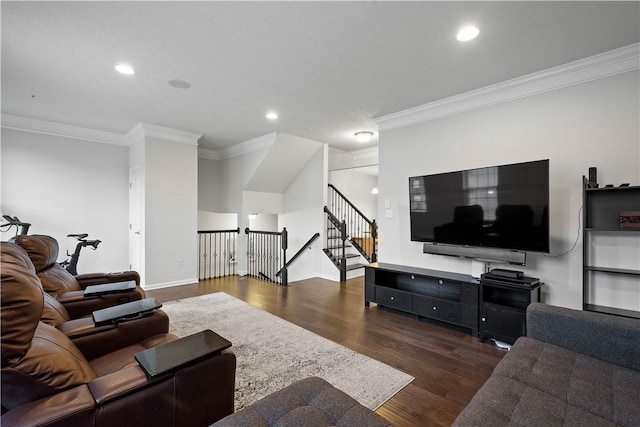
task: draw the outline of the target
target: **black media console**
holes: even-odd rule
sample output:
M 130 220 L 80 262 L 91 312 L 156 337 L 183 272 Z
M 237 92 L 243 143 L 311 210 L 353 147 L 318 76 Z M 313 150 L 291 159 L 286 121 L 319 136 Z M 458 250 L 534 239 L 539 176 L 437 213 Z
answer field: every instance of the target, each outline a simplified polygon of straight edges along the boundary
M 468 275 L 382 263 L 376 263 L 365 266 L 365 304 L 368 308 L 371 301 L 380 305 L 463 327 L 469 328 L 474 336 L 478 335 L 479 281 Z
M 526 335 L 526 308 L 531 302 L 540 302 L 540 289 L 542 285 L 539 279 L 525 276 L 510 277 L 499 272 L 505 270 L 497 270 L 496 274 L 486 273 L 481 276 L 480 285 L 480 340 L 491 338 L 512 345 L 518 337 Z
M 472 334 L 482 340 L 490 338 L 511 344 L 519 337 L 526 334 L 526 309 L 529 304 L 540 300 L 540 289 L 542 285 L 538 279 L 525 276 L 521 273 L 508 270 L 495 270 L 491 273 L 483 274 L 480 280 L 476 279 L 469 275 L 383 263 L 373 263 L 365 267 L 365 306 L 369 307 L 371 302 L 387 307 L 470 329 Z

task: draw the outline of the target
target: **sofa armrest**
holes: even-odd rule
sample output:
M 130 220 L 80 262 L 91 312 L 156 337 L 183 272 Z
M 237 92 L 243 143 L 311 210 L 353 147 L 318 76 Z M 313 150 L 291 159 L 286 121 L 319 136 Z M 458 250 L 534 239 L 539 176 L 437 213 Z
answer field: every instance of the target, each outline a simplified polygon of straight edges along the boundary
M 124 272 L 106 273 L 95 273 L 83 274 L 75 276 L 82 289 L 86 288 L 87 286 L 104 284 L 118 282 L 128 281 L 132 280 L 136 282 L 136 286 L 140 286 L 140 277 L 138 272 L 134 271 L 122 271 Z
M 608 362 L 635 370 L 640 370 L 640 320 L 592 312 L 581 311 L 538 303 L 531 303 L 527 309 L 527 336 Z
M 94 325 L 73 331 L 73 326 L 86 319 L 66 322 L 57 328 L 66 333 L 89 361 L 96 358 L 142 341 L 153 336 L 167 333 L 169 329 L 169 319 L 166 313 L 160 309 L 141 318 L 133 320 L 98 327 Z
M 126 417 L 126 425 L 148 425 L 207 426 L 232 413 L 234 408 L 235 374 L 236 360 L 233 352 L 229 349 L 173 372 L 149 378 L 139 366 L 132 366 L 121 371 L 106 375 L 90 382 L 89 387 L 100 408 L 97 413 L 96 426 L 106 422 L 112 425 Z
M 73 291 L 55 295 L 56 300 L 64 306 L 68 313 L 70 318 L 74 319 L 86 316 L 90 316 L 94 311 L 117 305 L 140 300 L 145 298 L 145 293 L 140 287 L 136 287 L 135 289 L 128 291 L 97 296 L 87 297 L 84 296 L 84 291 Z
M 207 426 L 233 412 L 236 360 L 233 351 L 227 349 L 218 354 L 172 373 L 149 378 L 139 366 L 132 366 L 97 378 L 90 382 L 56 394 L 24 404 L 3 414 L 0 420 L 3 427 L 34 426 L 60 427 L 87 425 L 139 425 Z
M 95 411 L 95 402 L 88 386 L 84 383 L 83 385 L 21 405 L 3 414 L 0 420 L 0 424 L 5 427 L 38 426 L 47 425 L 45 426 L 92 425 Z

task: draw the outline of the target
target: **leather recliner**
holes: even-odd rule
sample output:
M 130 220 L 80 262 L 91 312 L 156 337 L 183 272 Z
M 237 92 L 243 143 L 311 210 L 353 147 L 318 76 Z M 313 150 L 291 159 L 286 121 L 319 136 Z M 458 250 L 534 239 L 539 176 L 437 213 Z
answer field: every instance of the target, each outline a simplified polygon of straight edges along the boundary
M 44 296 L 33 266 L 26 252 L 15 244 L 2 242 L 0 246 L 0 324 L 2 416 L 0 422 L 2 426 L 129 426 L 153 425 L 158 426 L 206 426 L 233 412 L 236 359 L 234 353 L 228 349 L 154 377 L 148 377 L 134 358 L 134 353 L 178 340 L 176 336 L 166 333 L 155 335 L 108 353 L 99 353 L 87 358 L 59 329 L 40 321 L 44 306 Z
M 63 305 L 52 296 L 43 291 L 43 312 L 41 318 L 42 322 L 55 327 L 66 335 L 80 350 L 86 358 L 91 359 L 97 355 L 111 352 L 125 346 L 134 344 L 148 337 L 169 332 L 169 318 L 162 310 L 156 310 L 134 319 L 121 319 L 102 325 L 96 325 L 92 316 L 88 316 L 72 319 Z
M 108 307 L 145 298 L 145 293 L 140 286 L 140 275 L 134 271 L 127 271 L 115 273 L 95 273 L 73 276 L 61 266 L 57 262 L 59 250 L 58 242 L 53 237 L 45 235 L 20 235 L 15 237 L 15 243 L 22 247 L 28 254 L 40 279 L 45 292 L 51 295 L 63 305 L 72 319 L 87 316 L 97 310 Z M 88 286 L 127 281 L 135 281 L 137 287 L 129 291 L 105 294 L 97 296 L 85 297 L 84 291 Z

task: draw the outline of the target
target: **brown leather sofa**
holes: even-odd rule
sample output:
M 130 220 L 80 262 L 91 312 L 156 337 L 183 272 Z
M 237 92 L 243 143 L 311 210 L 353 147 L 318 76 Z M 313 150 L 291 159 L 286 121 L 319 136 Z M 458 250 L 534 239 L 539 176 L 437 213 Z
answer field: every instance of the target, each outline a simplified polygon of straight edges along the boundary
M 134 271 L 127 271 L 115 273 L 95 273 L 73 276 L 57 263 L 59 249 L 58 242 L 52 237 L 45 235 L 20 235 L 15 237 L 15 243 L 22 247 L 28 254 L 40 279 L 45 292 L 51 295 L 64 306 L 72 319 L 90 315 L 94 311 L 119 304 L 142 299 L 146 296 L 144 292 L 140 287 L 140 275 Z M 127 281 L 135 281 L 136 287 L 132 290 L 89 297 L 85 297 L 84 292 L 88 286 Z
M 207 426 L 233 412 L 236 359 L 233 352 L 227 349 L 156 376 L 147 376 L 133 356 L 138 352 L 169 343 L 182 342 L 173 335 L 165 333 L 157 334 L 109 352 L 98 351 L 88 357 L 60 330 L 41 321 L 44 307 L 43 292 L 34 268 L 26 252 L 14 243 L 1 242 L 0 247 L 0 325 L 2 414 L 0 421 L 2 426 L 143 426 Z
M 43 313 L 41 317 L 42 322 L 55 327 L 66 335 L 89 360 L 99 354 L 105 354 L 126 346 L 131 345 L 151 336 L 169 332 L 169 318 L 163 311 L 159 310 L 143 314 L 138 318 L 130 319 L 124 318 L 115 320 L 106 324 L 97 325 L 92 316 L 87 316 L 75 319 L 71 319 L 65 307 L 53 297 L 43 291 Z

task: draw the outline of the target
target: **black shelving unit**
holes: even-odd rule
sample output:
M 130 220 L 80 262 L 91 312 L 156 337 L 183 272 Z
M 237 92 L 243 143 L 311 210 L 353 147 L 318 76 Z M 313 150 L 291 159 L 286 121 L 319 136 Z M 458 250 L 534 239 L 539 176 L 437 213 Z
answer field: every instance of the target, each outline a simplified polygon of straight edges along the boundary
M 620 212 L 625 211 L 640 211 L 640 186 L 614 187 L 590 188 L 587 178 L 583 176 L 583 311 L 593 311 L 627 317 L 640 318 L 640 311 L 596 304 L 591 291 L 598 286 L 598 282 L 614 276 L 631 276 L 638 284 L 638 296 L 640 300 L 640 269 L 618 268 L 605 265 L 595 265 L 591 264 L 594 252 L 600 249 L 592 244 L 594 237 L 603 234 L 621 237 L 625 235 L 632 236 L 640 241 L 640 228 L 623 228 L 620 222 Z
M 540 301 L 540 289 L 542 285 L 537 278 L 525 277 L 518 279 L 510 279 L 493 276 L 489 273 L 482 275 L 480 281 L 480 340 L 493 339 L 512 345 L 518 337 L 526 335 L 526 310 L 529 304 Z

